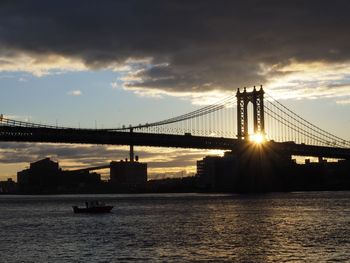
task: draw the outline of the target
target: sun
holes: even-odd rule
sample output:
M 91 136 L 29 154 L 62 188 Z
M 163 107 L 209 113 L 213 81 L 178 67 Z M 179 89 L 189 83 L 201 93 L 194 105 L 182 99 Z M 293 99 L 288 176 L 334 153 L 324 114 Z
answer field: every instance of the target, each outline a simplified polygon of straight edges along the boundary
M 261 144 L 265 142 L 265 138 L 263 134 L 259 133 L 257 133 L 250 136 L 250 141 L 254 142 L 256 144 Z

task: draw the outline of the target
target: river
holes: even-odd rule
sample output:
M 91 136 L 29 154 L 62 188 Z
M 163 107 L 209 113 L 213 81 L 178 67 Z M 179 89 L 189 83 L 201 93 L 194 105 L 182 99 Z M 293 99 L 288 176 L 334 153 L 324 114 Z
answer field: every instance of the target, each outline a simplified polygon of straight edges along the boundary
M 300 192 L 296 193 L 279 193 L 248 195 L 204 194 L 163 194 L 131 195 L 72 195 L 50 196 L 0 196 L 0 262 L 165 262 L 322 262 L 350 262 L 350 192 Z M 72 213 L 72 205 L 82 205 L 84 200 L 101 200 L 114 206 L 112 213 L 97 215 L 76 214 Z

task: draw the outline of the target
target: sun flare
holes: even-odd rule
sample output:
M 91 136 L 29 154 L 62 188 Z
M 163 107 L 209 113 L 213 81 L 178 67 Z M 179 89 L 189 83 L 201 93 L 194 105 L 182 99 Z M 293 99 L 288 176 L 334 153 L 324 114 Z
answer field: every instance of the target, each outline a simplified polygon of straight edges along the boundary
M 265 138 L 263 134 L 259 133 L 257 133 L 250 136 L 250 141 L 254 142 L 256 144 L 261 144 L 265 142 Z

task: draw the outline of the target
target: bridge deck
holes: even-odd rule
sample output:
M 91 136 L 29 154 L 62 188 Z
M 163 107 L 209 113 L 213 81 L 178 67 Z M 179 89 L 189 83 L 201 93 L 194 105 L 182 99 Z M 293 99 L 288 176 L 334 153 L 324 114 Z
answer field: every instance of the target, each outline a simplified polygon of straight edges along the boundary
M 86 144 L 126 145 L 165 147 L 191 148 L 200 149 L 213 149 L 239 151 L 243 149 L 247 143 L 246 141 L 230 138 L 197 136 L 187 135 L 176 135 L 129 132 L 122 132 L 106 130 L 82 129 L 36 128 L 30 127 L 0 126 L 0 141 L 25 142 L 71 143 Z M 350 149 L 332 147 L 314 146 L 289 142 L 284 143 L 268 142 L 274 148 L 288 153 L 292 155 L 297 155 L 321 157 L 350 159 Z

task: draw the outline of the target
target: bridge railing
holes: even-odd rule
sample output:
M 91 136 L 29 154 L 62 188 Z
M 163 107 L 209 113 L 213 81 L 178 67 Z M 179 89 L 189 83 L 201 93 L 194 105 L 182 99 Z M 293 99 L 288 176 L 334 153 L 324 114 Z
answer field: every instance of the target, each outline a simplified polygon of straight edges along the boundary
M 68 127 L 63 127 L 51 125 L 46 125 L 28 122 L 16 120 L 11 119 L 3 117 L 2 113 L 0 116 L 0 126 L 5 126 L 18 127 L 37 128 L 41 128 L 60 129 L 73 129 Z

